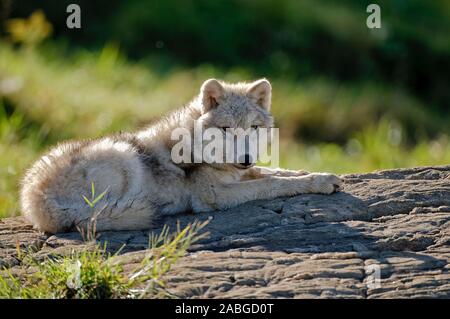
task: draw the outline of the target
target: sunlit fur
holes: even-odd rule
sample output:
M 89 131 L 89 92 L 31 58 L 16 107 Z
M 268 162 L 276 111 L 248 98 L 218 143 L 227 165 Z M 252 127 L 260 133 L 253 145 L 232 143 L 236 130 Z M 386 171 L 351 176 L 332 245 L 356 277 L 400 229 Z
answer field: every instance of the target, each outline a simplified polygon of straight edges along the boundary
M 41 231 L 52 233 L 67 231 L 86 226 L 95 214 L 97 231 L 150 229 L 155 218 L 160 214 L 174 214 L 190 210 L 197 212 L 228 208 L 251 200 L 270 199 L 280 196 L 290 196 L 303 193 L 317 193 L 332 194 L 342 183 L 336 175 L 264 168 L 255 166 L 243 167 L 236 163 L 221 164 L 187 163 L 175 164 L 171 158 L 171 148 L 178 141 L 170 139 L 173 129 L 183 127 L 192 131 L 196 120 L 205 128 L 216 127 L 248 128 L 252 126 L 273 127 L 273 119 L 270 114 L 271 86 L 267 80 L 263 79 L 250 83 L 227 84 L 211 78 L 203 84 L 198 95 L 192 102 L 170 114 L 144 130 L 132 133 L 124 133 L 86 141 L 70 141 L 59 144 L 35 163 L 26 173 L 22 181 L 21 196 L 22 214 Z M 98 195 L 106 190 L 106 194 L 92 209 L 81 196 L 90 197 L 92 181 Z

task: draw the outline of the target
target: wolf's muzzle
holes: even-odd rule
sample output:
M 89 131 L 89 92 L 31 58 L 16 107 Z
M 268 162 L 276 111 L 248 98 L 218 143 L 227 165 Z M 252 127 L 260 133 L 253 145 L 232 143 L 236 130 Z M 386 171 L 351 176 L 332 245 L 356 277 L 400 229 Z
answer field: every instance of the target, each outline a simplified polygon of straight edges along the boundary
M 252 159 L 251 155 L 247 154 L 245 154 L 240 157 L 238 161 L 239 166 L 241 166 L 243 168 L 248 168 L 254 165 L 253 159 Z

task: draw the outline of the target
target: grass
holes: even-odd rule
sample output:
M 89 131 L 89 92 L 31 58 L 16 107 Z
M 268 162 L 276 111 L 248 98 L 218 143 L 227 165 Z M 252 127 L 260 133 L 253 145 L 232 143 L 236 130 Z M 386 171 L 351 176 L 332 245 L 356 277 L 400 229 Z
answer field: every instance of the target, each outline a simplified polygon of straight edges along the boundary
M 5 268 L 0 271 L 0 298 L 33 299 L 39 298 L 50 299 L 88 299 L 166 297 L 174 297 L 164 289 L 163 277 L 177 260 L 185 254 L 187 250 L 192 244 L 208 235 L 208 233 L 199 233 L 209 221 L 191 223 L 181 230 L 179 223 L 175 233 L 169 232 L 168 226 L 164 226 L 159 235 L 151 234 L 149 238 L 149 249 L 136 268 L 125 273 L 119 254 L 124 246 L 113 254 L 108 252 L 106 243 L 101 246 L 97 241 L 96 220 L 104 207 L 97 208 L 96 204 L 103 198 L 107 190 L 97 195 L 94 182 L 92 182 L 90 199 L 80 194 L 92 211 L 92 217 L 86 225 L 80 226 L 78 230 L 86 244 L 79 250 L 72 250 L 70 254 L 56 256 L 52 255 L 45 257 L 43 261 L 35 258 L 32 251 L 25 253 L 17 245 L 17 255 L 24 273 L 20 275 L 14 274 L 12 270 Z
M 306 169 L 312 171 L 330 171 L 338 173 L 365 172 L 380 169 L 450 164 L 450 141 L 447 135 L 443 134 L 434 140 L 422 139 L 410 147 L 404 144 L 405 133 L 399 125 L 385 119 L 374 125 L 370 126 L 364 130 L 356 133 L 342 146 L 334 143 L 320 143 L 308 145 L 298 143 L 292 144 L 288 142 L 280 144 L 280 154 L 287 154 L 280 159 L 281 166 L 289 167 L 295 169 Z
M 208 234 L 200 232 L 207 222 L 200 223 L 196 222 L 182 229 L 178 229 L 173 235 L 166 226 L 159 235 L 152 235 L 149 240 L 149 251 L 136 268 L 129 272 L 125 272 L 118 257 L 118 253 L 112 254 L 107 252 L 106 245 L 102 247 L 98 244 L 88 245 L 80 251 L 73 251 L 67 256 L 58 256 L 46 257 L 44 261 L 35 259 L 30 255 L 20 252 L 22 268 L 27 269 L 26 275 L 16 275 L 10 269 L 5 269 L 0 274 L 0 298 L 33 299 L 38 298 L 53 299 L 57 298 L 74 299 L 135 298 L 162 297 L 174 297 L 164 287 L 163 277 L 177 260 L 185 254 L 191 245 Z
M 17 194 L 19 181 L 26 168 L 54 143 L 71 138 L 90 138 L 122 130 L 132 130 L 143 126 L 166 112 L 187 102 L 197 93 L 202 81 L 213 76 L 232 82 L 264 76 L 242 68 L 225 70 L 208 65 L 187 69 L 174 66 L 162 71 L 154 61 L 129 62 L 121 53 L 117 45 L 109 44 L 98 52 L 78 51 L 69 53 L 54 43 L 17 47 L 4 40 L 0 41 L 0 217 L 17 215 L 19 211 Z M 448 119 L 446 115 L 433 113 L 423 103 L 399 89 L 368 82 L 343 85 L 327 78 L 306 79 L 300 82 L 277 78 L 270 78 L 273 85 L 273 112 L 280 131 L 280 164 L 288 168 L 341 173 L 362 172 L 387 168 L 445 164 L 450 163 L 450 148 Z
M 24 45 L 13 45 L 8 38 L 0 40 L 0 218 L 18 214 L 18 184 L 26 168 L 54 143 L 71 138 L 90 138 L 121 130 L 131 130 L 141 127 L 162 114 L 187 102 L 194 96 L 205 79 L 214 77 L 233 82 L 268 76 L 245 68 L 223 69 L 209 65 L 187 68 L 151 60 L 132 62 L 122 55 L 118 45 L 108 44 L 98 51 L 69 50 L 57 43 L 40 43 L 52 31 L 42 14 L 36 13 L 27 28 L 26 21 L 18 20 L 10 25 L 13 37 Z M 406 93 L 401 88 L 370 82 L 341 84 L 330 78 L 318 77 L 296 81 L 285 78 L 270 78 L 273 86 L 273 112 L 281 134 L 280 165 L 288 168 L 343 173 L 372 171 L 376 169 L 445 164 L 450 163 L 449 114 L 436 114 L 423 102 Z M 160 296 L 173 297 L 165 288 L 163 277 L 192 244 L 206 235 L 198 233 L 207 223 L 194 223 L 171 234 L 166 226 L 160 234 L 150 236 L 148 253 L 133 271 L 124 271 L 118 255 L 109 253 L 106 246 L 97 245 L 95 227 L 96 205 L 108 190 L 97 194 L 93 183 L 90 198 L 84 196 L 85 203 L 93 209 L 94 217 L 85 229 L 78 229 L 88 244 L 82 249 L 63 256 L 52 256 L 37 260 L 32 253 L 18 252 L 24 274 L 19 275 L 9 268 L 0 272 L 0 298 L 140 298 Z M 288 71 L 291 62 L 282 57 L 276 64 L 277 68 Z M 345 37 L 342 28 L 336 28 L 333 20 L 333 30 Z

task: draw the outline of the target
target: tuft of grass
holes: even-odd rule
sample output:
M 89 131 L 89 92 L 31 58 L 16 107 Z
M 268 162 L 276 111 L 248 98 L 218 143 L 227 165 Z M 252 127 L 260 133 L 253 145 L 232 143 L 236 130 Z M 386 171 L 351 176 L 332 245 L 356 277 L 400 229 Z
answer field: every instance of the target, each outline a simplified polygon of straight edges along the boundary
M 118 256 L 123 247 L 114 254 L 110 254 L 107 250 L 107 242 L 101 247 L 97 242 L 96 221 L 103 208 L 97 211 L 96 204 L 107 194 L 108 188 L 100 194 L 96 194 L 95 183 L 91 182 L 91 197 L 81 196 L 92 210 L 92 216 L 87 224 L 77 229 L 86 243 L 82 250 L 72 250 L 69 255 L 47 257 L 43 262 L 33 258 L 31 250 L 29 254 L 24 254 L 17 243 L 17 254 L 22 266 L 29 271 L 23 276 L 17 276 L 9 269 L 3 269 L 3 275 L 0 271 L 0 298 L 34 298 L 94 299 L 117 298 L 144 298 L 150 296 L 172 296 L 165 291 L 163 277 L 177 260 L 184 255 L 192 244 L 208 235 L 208 233 L 200 233 L 210 220 L 201 223 L 197 221 L 181 229 L 179 222 L 176 232 L 172 234 L 166 224 L 159 235 L 151 234 L 149 238 L 149 250 L 140 263 L 131 273 L 125 273 L 122 267 Z
M 86 196 L 82 195 L 82 196 L 85 201 L 89 206 L 89 207 L 93 208 L 97 202 L 101 200 L 107 192 L 108 191 L 107 189 L 100 194 L 101 195 L 96 196 L 95 191 L 95 186 L 94 182 L 91 182 L 91 199 L 88 199 Z
M 78 226 L 77 229 L 81 235 L 84 241 L 89 242 L 94 242 L 97 238 L 97 221 L 98 217 L 103 211 L 106 207 L 106 205 L 101 208 L 102 209 L 96 210 L 95 205 L 108 193 L 108 186 L 100 195 L 96 196 L 95 188 L 95 184 L 92 180 L 91 185 L 91 197 L 89 200 L 85 195 L 81 195 L 84 200 L 89 207 L 92 211 L 91 216 L 86 224 L 87 225 Z
M 160 234 L 150 236 L 148 252 L 139 265 L 131 272 L 124 272 L 118 253 L 112 254 L 107 252 L 106 243 L 103 247 L 99 245 L 87 246 L 81 251 L 73 251 L 67 256 L 58 256 L 48 257 L 42 262 L 31 257 L 23 257 L 22 266 L 29 270 L 26 275 L 18 276 L 9 269 L 4 269 L 0 276 L 0 298 L 17 298 L 21 299 L 36 298 L 98 299 L 115 298 L 175 297 L 165 290 L 163 277 L 192 244 L 208 235 L 200 232 L 209 221 L 192 223 L 181 229 L 179 224 L 175 233 L 170 233 L 168 227 L 164 227 Z

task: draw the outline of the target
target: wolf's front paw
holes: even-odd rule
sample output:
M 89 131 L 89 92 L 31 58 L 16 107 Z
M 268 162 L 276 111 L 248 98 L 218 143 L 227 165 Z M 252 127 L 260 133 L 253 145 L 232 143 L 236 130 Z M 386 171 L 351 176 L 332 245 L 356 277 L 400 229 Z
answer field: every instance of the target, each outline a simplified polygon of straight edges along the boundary
M 310 173 L 312 185 L 312 193 L 330 194 L 335 192 L 339 190 L 342 185 L 342 179 L 337 176 L 333 174 L 325 173 Z

